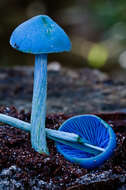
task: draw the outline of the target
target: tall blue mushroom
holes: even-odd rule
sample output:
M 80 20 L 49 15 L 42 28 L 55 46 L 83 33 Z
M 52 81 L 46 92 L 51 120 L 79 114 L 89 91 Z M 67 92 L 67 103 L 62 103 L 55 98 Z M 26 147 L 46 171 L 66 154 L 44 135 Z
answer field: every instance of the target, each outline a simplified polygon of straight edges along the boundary
M 35 54 L 35 63 L 34 78 L 33 97 L 32 104 L 31 125 L 32 129 L 31 130 L 31 138 L 32 146 L 36 151 L 40 153 L 44 153 L 48 154 L 48 150 L 46 142 L 45 122 L 46 112 L 46 107 L 47 85 L 47 57 L 48 53 L 56 53 L 61 52 L 68 51 L 71 49 L 71 45 L 70 41 L 68 37 L 62 28 L 58 25 L 49 17 L 45 15 L 38 15 L 26 21 L 17 27 L 13 32 L 10 39 L 10 43 L 13 48 L 22 52 L 27 53 Z

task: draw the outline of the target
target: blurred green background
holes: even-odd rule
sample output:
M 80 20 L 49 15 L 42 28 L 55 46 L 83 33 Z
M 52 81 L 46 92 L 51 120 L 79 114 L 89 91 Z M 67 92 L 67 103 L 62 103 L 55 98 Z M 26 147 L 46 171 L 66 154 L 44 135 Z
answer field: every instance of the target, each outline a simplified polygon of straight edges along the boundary
M 15 27 L 24 21 L 33 16 L 40 14 L 46 14 L 53 18 L 60 26 L 62 26 L 69 36 L 72 42 L 72 50 L 70 53 L 54 54 L 49 55 L 49 62 L 54 61 L 58 61 L 63 65 L 71 68 L 90 67 L 97 68 L 107 72 L 113 75 L 119 74 L 126 73 L 126 0 L 120 0 L 117 1 L 113 0 L 70 0 L 66 1 L 56 0 L 0 0 L 0 66 L 25 65 L 32 65 L 34 62 L 34 56 L 21 53 L 16 51 L 10 47 L 9 43 L 9 39 L 11 34 Z

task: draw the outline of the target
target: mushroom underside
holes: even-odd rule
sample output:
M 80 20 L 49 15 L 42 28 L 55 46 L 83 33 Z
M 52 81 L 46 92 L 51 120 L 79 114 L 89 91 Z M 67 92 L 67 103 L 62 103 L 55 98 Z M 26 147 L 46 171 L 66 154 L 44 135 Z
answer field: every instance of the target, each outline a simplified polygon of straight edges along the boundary
M 109 129 L 99 120 L 92 118 L 85 117 L 84 119 L 76 118 L 72 120 L 67 122 L 63 125 L 61 126 L 59 130 L 62 131 L 78 134 L 80 137 L 86 140 L 91 144 L 99 147 L 102 148 L 106 149 L 106 148 L 108 145 L 110 137 L 109 133 Z M 70 158 L 78 157 L 79 158 L 89 158 L 94 156 L 93 154 L 71 147 L 71 146 L 59 143 L 55 143 L 57 144 L 58 151 L 59 149 L 61 153 L 65 155 L 70 156 Z

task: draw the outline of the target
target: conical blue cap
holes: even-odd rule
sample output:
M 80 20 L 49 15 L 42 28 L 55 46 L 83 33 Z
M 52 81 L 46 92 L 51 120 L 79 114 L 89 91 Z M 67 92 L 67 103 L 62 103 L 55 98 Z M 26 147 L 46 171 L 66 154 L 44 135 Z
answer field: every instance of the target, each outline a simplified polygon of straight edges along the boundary
M 69 51 L 71 48 L 71 43 L 67 35 L 62 28 L 58 25 L 49 17 L 45 15 L 38 15 L 26 21 L 17 27 L 13 32 L 10 39 L 10 43 L 12 47 L 22 52 L 35 54 L 48 53 L 53 53 L 58 52 Z

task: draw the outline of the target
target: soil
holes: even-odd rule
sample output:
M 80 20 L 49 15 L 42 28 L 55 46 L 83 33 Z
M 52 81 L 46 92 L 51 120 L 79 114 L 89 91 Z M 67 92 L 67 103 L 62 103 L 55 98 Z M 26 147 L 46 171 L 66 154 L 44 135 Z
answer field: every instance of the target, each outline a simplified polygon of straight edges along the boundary
M 114 80 L 107 75 L 97 70 L 83 69 L 76 71 L 61 68 L 60 70 L 56 71 L 52 70 L 48 71 L 48 88 L 47 109 L 46 128 L 58 129 L 62 122 L 73 115 L 88 113 L 95 113 L 109 123 L 113 128 L 117 136 L 117 147 L 112 157 L 101 166 L 93 170 L 89 170 L 82 168 L 76 164 L 73 164 L 68 161 L 61 155 L 56 150 L 54 142 L 48 139 L 48 145 L 50 153 L 49 156 L 37 154 L 31 147 L 30 138 L 30 134 L 7 125 L 0 123 L 0 190 L 45 190 L 79 190 L 83 189 L 94 190 L 103 190 L 107 189 L 116 190 L 122 190 L 126 189 L 126 118 L 126 82 L 122 81 L 116 80 L 116 75 Z M 29 122 L 30 120 L 30 114 L 32 97 L 33 77 L 33 67 L 18 67 L 14 68 L 0 68 L 0 104 L 5 105 L 0 107 L 0 112 L 20 119 Z M 114 110 L 118 113 L 113 113 Z
M 94 170 L 89 170 L 82 168 L 76 164 L 73 164 L 68 161 L 61 155 L 56 150 L 54 142 L 48 139 L 48 144 L 50 155 L 48 156 L 40 154 L 36 152 L 31 148 L 30 137 L 29 133 L 20 130 L 6 125 L 1 124 L 0 127 L 0 189 L 3 190 L 25 190 L 23 189 L 32 190 L 44 189 L 57 190 L 74 190 L 78 189 L 101 190 L 107 189 L 116 190 L 114 189 L 122 190 L 126 188 L 126 123 L 126 114 L 122 113 L 115 113 L 111 114 L 97 114 L 109 123 L 113 128 L 116 133 L 117 137 L 117 147 L 112 157 L 101 166 Z M 46 120 L 46 128 L 56 129 L 60 126 L 63 121 L 70 117 L 70 115 L 58 114 L 48 114 Z M 0 107 L 0 112 L 23 120 L 29 122 L 30 118 L 30 113 L 26 113 L 22 110 L 19 114 L 15 107 Z

